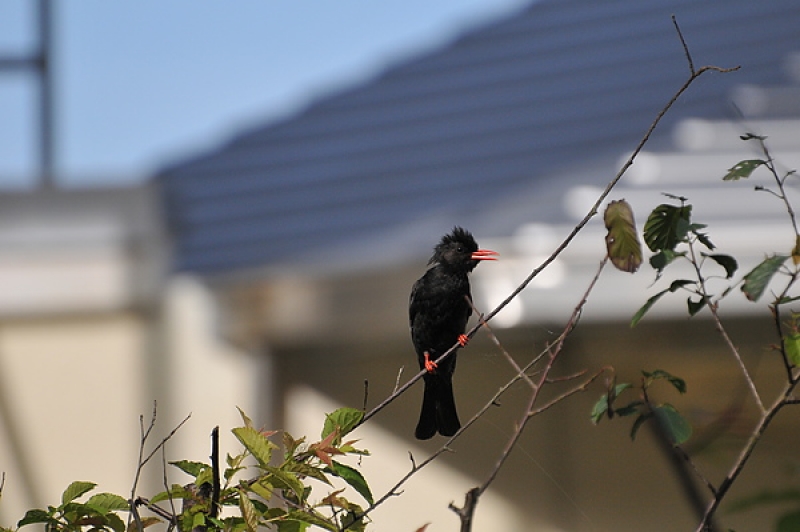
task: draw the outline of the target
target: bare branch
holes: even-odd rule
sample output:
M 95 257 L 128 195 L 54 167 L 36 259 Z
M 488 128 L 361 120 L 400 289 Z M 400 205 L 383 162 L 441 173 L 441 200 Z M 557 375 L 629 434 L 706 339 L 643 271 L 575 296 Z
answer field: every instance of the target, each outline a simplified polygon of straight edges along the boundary
M 483 318 L 483 314 L 478 311 L 469 297 L 465 297 L 465 298 L 476 314 L 479 320 L 482 324 L 490 338 L 519 376 L 520 375 L 525 380 L 532 389 L 536 389 L 536 385 L 528 375 L 524 373 L 520 367 L 508 352 L 502 345 L 487 322 Z
M 598 212 L 600 207 L 613 189 L 625 174 L 649 140 L 659 123 L 676 102 L 700 76 L 708 72 L 730 73 L 737 70 L 741 67 L 726 68 L 711 66 L 704 66 L 692 74 L 677 91 L 657 115 L 629 157 L 615 176 L 607 185 L 583 219 L 578 223 L 553 252 L 520 283 L 517 287 L 480 322 L 475 325 L 466 333 L 467 337 L 472 338 L 478 329 L 485 323 L 490 321 L 512 301 L 545 269 L 560 255 Z M 364 416 L 361 423 L 365 422 L 386 407 L 426 374 L 423 368 L 406 383 L 397 389 L 388 397 Z M 440 363 L 462 345 L 457 342 L 451 348 L 436 359 L 435 363 Z
M 704 515 L 695 532 L 703 532 L 707 527 L 727 492 L 744 468 L 752 454 L 753 450 L 776 415 L 785 406 L 796 402 L 791 396 L 798 382 L 788 382 L 778 398 L 762 417 L 750 436 L 747 443 L 742 449 L 737 459 L 720 485 L 711 501 L 707 507 Z
M 175 434 L 188 420 L 192 414 L 187 415 L 166 437 L 165 436 L 145 458 L 144 454 L 146 444 L 155 426 L 157 415 L 157 404 L 154 400 L 153 408 L 149 425 L 145 428 L 143 414 L 140 418 L 140 436 L 139 457 L 129 502 L 131 510 L 128 521 L 128 527 L 130 530 L 131 520 L 135 520 L 138 532 L 142 532 L 143 526 L 137 508 L 137 502 L 144 499 L 137 498 L 136 494 L 143 469 L 150 460 L 158 451 L 163 449 L 166 444 Z
M 683 48 L 684 52 L 690 71 L 690 75 L 694 76 L 696 73 L 692 57 L 687 44 L 682 33 L 678 24 L 675 15 L 671 16 L 672 21 Z
M 538 377 L 538 381 L 530 396 L 528 404 L 512 435 L 498 459 L 494 467 L 484 482 L 478 489 L 481 495 L 494 480 L 521 436 L 525 427 L 530 419 L 540 392 L 558 356 L 561 352 L 565 341 L 580 316 L 581 311 L 596 283 L 605 265 L 608 261 L 607 255 L 600 264 L 599 268 L 580 301 L 573 311 L 558 341 L 548 349 L 549 356 L 544 368 Z

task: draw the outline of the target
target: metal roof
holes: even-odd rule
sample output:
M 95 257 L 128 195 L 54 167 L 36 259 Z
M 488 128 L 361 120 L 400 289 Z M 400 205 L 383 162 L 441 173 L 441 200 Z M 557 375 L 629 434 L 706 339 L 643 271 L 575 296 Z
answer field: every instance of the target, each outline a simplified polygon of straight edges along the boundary
M 525 222 L 566 222 L 559 194 L 578 182 L 603 183 L 609 175 L 587 171 L 595 161 L 607 163 L 633 147 L 661 107 L 689 75 L 686 59 L 670 17 L 675 14 L 697 65 L 741 66 L 739 73 L 705 76 L 675 105 L 650 146 L 668 142 L 668 131 L 681 117 L 728 117 L 732 88 L 743 85 L 775 85 L 786 80 L 782 69 L 787 54 L 800 48 L 800 4 L 795 0 L 751 1 L 674 0 L 658 2 L 631 0 L 542 0 L 502 20 L 468 32 L 442 48 L 391 67 L 371 81 L 323 98 L 292 118 L 243 132 L 216 150 L 176 164 L 158 173 L 174 237 L 176 269 L 210 275 L 378 265 L 415 259 L 429 251 L 432 236 L 460 223 L 477 233 L 503 237 Z

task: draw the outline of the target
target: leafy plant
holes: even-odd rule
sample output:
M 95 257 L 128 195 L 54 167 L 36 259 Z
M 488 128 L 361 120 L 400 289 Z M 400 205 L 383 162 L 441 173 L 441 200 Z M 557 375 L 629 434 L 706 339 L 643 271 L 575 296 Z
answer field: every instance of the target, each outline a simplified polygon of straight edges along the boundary
M 280 446 L 269 439 L 279 433 L 275 431 L 264 432 L 255 428 L 249 418 L 242 412 L 244 426 L 231 430 L 244 449 L 236 455 L 227 455 L 222 485 L 217 500 L 212 498 L 214 464 L 184 461 L 170 462 L 193 479 L 188 486 L 174 485 L 167 491 L 158 494 L 149 502 L 154 503 L 170 500 L 183 502 L 183 510 L 177 518 L 182 530 L 210 527 L 223 530 L 253 532 L 260 527 L 271 528 L 280 532 L 302 531 L 311 526 L 334 531 L 346 528 L 357 532 L 365 529 L 362 506 L 345 497 L 345 488 L 334 489 L 316 500 L 311 497 L 317 483 L 333 489 L 332 477 L 338 477 L 357 492 L 369 505 L 373 502 L 368 483 L 357 469 L 337 461 L 334 457 L 353 455 L 368 455 L 367 451 L 354 448 L 355 440 L 347 441 L 342 440 L 361 420 L 363 412 L 348 408 L 343 408 L 327 415 L 320 441 L 305 445 L 305 438 L 295 439 L 287 433 L 282 433 L 283 453 L 279 453 Z M 220 517 L 214 509 L 215 504 L 220 508 L 231 507 L 239 510 L 229 517 Z M 254 471 L 256 475 L 242 481 L 244 472 Z M 251 457 L 256 462 L 251 466 L 245 465 Z
M 76 500 L 94 489 L 97 485 L 91 482 L 74 481 L 62 493 L 60 506 L 49 506 L 45 509 L 30 509 L 18 523 L 18 527 L 35 524 L 44 524 L 47 532 L 72 532 L 84 530 L 116 532 L 124 532 L 127 527 L 124 522 L 116 512 L 127 511 L 129 507 L 128 501 L 123 497 L 109 493 L 99 493 L 92 496 L 84 503 Z
M 312 526 L 331 531 L 349 530 L 357 532 L 365 530 L 366 520 L 362 506 L 350 499 L 346 492 L 350 488 L 368 504 L 374 503 L 370 489 L 359 470 L 333 458 L 368 455 L 368 451 L 355 448 L 355 440 L 343 441 L 344 437 L 360 423 L 364 413 L 347 407 L 327 415 L 320 441 L 309 444 L 286 433 L 282 434 L 283 453 L 278 444 L 271 440 L 278 432 L 257 430 L 244 412 L 240 411 L 245 425 L 231 430 L 243 447 L 239 453 L 226 456 L 226 467 L 218 479 L 218 464 L 183 460 L 169 462 L 193 480 L 185 485 L 176 484 L 148 500 L 140 498 L 134 502 L 134 508 L 143 505 L 160 517 L 140 517 L 136 509 L 127 532 L 138 531 L 164 520 L 184 531 L 207 529 L 254 532 L 261 527 L 282 532 L 301 532 Z M 126 523 L 118 514 L 132 510 L 129 501 L 118 495 L 100 492 L 82 503 L 77 500 L 95 488 L 96 484 L 89 482 L 72 482 L 64 492 L 60 506 L 29 510 L 17 524 L 18 528 L 35 524 L 44 524 L 48 532 L 126 532 Z M 329 491 L 315 499 L 311 498 L 317 484 L 326 487 Z M 171 508 L 181 507 L 177 515 L 157 505 L 168 501 Z M 335 488 L 333 478 L 339 478 L 345 486 Z M 224 508 L 234 509 L 223 517 L 219 511 Z M 246 473 L 255 473 L 246 479 Z
M 692 431 L 691 425 L 678 411 L 674 406 L 668 403 L 656 403 L 651 400 L 649 392 L 653 384 L 660 381 L 667 382 L 682 394 L 686 392 L 686 384 L 684 380 L 660 369 L 650 372 L 642 371 L 642 379 L 637 388 L 631 383 L 617 383 L 612 381 L 609 385 L 606 393 L 595 404 L 591 413 L 592 421 L 596 424 L 605 418 L 636 416 L 630 431 L 630 436 L 633 441 L 644 422 L 652 420 L 658 422 L 660 430 L 664 432 L 672 443 L 678 445 L 684 443 L 690 438 Z M 623 405 L 618 407 L 619 398 L 625 391 L 639 390 L 639 396 Z
M 687 300 L 687 308 L 690 316 L 694 316 L 707 305 L 714 304 L 714 297 L 707 289 L 707 279 L 701 271 L 708 260 L 723 268 L 726 280 L 732 278 L 738 268 L 738 262 L 728 254 L 711 253 L 716 248 L 704 230 L 707 225 L 691 222 L 692 205 L 686 203 L 688 198 L 666 194 L 670 198 L 679 201 L 680 205 L 661 204 L 651 212 L 644 226 L 644 240 L 648 247 L 654 254 L 648 262 L 656 271 L 656 280 L 660 279 L 666 268 L 677 260 L 688 261 L 692 266 L 696 275 L 693 279 L 675 279 L 669 286 L 649 298 L 641 308 L 632 316 L 631 327 L 636 326 L 657 301 L 666 294 L 684 290 L 690 294 Z M 705 248 L 707 251 L 698 251 L 698 246 Z

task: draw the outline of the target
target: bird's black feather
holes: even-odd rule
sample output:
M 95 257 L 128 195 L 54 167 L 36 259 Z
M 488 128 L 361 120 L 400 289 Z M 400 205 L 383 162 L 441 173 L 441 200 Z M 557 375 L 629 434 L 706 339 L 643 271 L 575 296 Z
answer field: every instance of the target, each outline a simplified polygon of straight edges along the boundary
M 426 272 L 413 286 L 410 299 L 409 312 L 411 335 L 421 369 L 425 367 L 425 352 L 433 362 L 452 347 L 464 332 L 471 312 L 471 293 L 468 275 L 480 261 L 472 257 L 479 247 L 471 233 L 457 226 L 452 232 L 444 236 L 435 248 Z M 425 388 L 421 412 L 415 435 L 419 439 L 429 439 L 437 432 L 445 436 L 451 436 L 461 428 L 453 396 L 452 379 L 456 364 L 456 353 L 452 352 L 445 360 L 440 362 L 435 370 L 424 375 Z

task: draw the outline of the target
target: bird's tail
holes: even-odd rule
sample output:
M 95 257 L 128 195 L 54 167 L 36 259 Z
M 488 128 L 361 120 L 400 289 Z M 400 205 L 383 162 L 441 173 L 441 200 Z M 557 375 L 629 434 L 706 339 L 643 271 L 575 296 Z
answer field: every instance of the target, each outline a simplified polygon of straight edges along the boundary
M 451 380 L 443 379 L 435 375 L 425 375 L 425 388 L 419 421 L 415 431 L 416 439 L 428 439 L 434 436 L 437 431 L 444 436 L 453 436 L 461 427 L 456 409 Z

